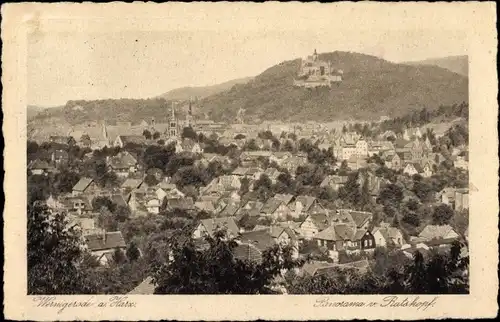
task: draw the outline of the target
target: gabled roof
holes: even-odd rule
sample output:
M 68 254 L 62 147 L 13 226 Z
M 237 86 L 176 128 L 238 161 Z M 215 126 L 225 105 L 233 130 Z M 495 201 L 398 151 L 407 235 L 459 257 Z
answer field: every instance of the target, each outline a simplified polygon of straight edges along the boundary
M 286 205 L 287 205 L 293 200 L 294 196 L 295 195 L 289 194 L 277 194 L 273 197 L 280 200 Z
M 447 234 L 454 230 L 453 229 L 450 225 L 427 225 L 422 231 L 419 235 L 419 237 L 428 240 L 436 239 L 440 239 L 444 238 Z
M 227 231 L 232 234 L 236 236 L 239 232 L 239 228 L 236 224 L 235 219 L 234 217 L 217 217 L 219 218 L 215 218 L 205 219 L 200 221 L 200 224 L 204 226 L 209 235 L 212 236 L 216 229 L 217 228 L 227 228 Z
M 240 176 L 246 175 L 246 174 L 248 170 L 248 168 L 243 167 L 239 167 L 235 169 L 232 173 L 234 175 L 242 175 Z
M 32 170 L 37 169 L 45 170 L 53 168 L 48 162 L 41 160 L 38 159 L 32 162 L 31 162 L 28 168 Z
M 225 217 L 229 217 L 234 216 L 240 207 L 239 208 L 239 203 L 229 203 L 220 213 L 221 216 Z
M 290 238 L 290 239 L 294 241 L 297 240 L 297 235 L 294 230 L 293 231 L 290 227 L 276 226 L 271 226 L 270 229 L 270 233 L 273 238 L 278 238 L 284 233 L 286 233 Z
M 123 144 L 124 145 L 128 144 L 126 143 L 139 144 L 143 144 L 146 140 L 144 136 L 138 135 L 120 135 L 118 136 Z
M 301 196 L 297 196 L 295 201 L 296 203 L 299 202 L 303 205 L 303 207 L 302 211 L 306 211 L 305 212 L 309 211 L 309 210 L 316 200 L 316 198 L 311 196 L 299 195 Z
M 150 295 L 154 294 L 155 288 L 152 277 L 148 277 L 144 280 L 136 287 L 131 291 L 127 294 L 136 295 Z
M 120 169 L 129 168 L 134 166 L 137 165 L 137 159 L 128 152 L 126 151 L 122 151 L 124 152 L 121 152 L 115 156 L 110 158 L 109 163 L 110 167 L 114 169 Z
M 127 247 L 122 234 L 119 230 L 115 232 L 106 232 L 104 238 L 103 234 L 99 234 L 89 235 L 85 237 L 86 242 L 89 250 L 94 251 L 105 250 L 117 248 L 122 248 Z
M 197 209 L 209 212 L 214 212 L 215 210 L 215 208 L 213 202 L 209 201 L 196 201 L 194 205 Z
M 238 243 L 238 245 L 234 248 L 232 250 L 234 258 L 235 258 L 242 261 L 248 261 L 253 262 L 258 264 L 262 262 L 262 251 L 257 248 L 256 246 L 251 243 Z
M 316 214 L 311 214 L 308 216 L 307 216 L 305 220 L 307 220 L 309 217 L 318 228 L 320 230 L 322 230 L 329 226 L 330 222 L 330 221 L 327 215 L 323 213 L 314 213 Z
M 127 178 L 123 183 L 122 182 L 121 188 L 125 189 L 129 188 L 130 189 L 136 189 L 140 187 L 143 181 L 142 179 Z
M 358 228 L 362 226 L 372 219 L 373 218 L 373 214 L 369 212 L 356 211 L 352 210 L 344 210 L 342 211 L 347 211 L 350 213 L 349 214 Z
M 93 181 L 93 179 L 84 177 L 82 178 L 81 178 L 73 188 L 74 191 L 78 191 L 83 192 Z
M 192 198 L 191 197 L 188 197 L 184 198 L 176 198 L 168 199 L 167 204 L 167 208 L 170 209 L 178 209 L 189 210 L 194 209 L 194 203 Z
M 399 229 L 395 227 L 375 227 L 372 232 L 372 234 L 375 234 L 378 230 L 386 240 L 390 240 L 398 238 L 399 234 L 401 233 Z
M 251 244 L 253 245 L 261 251 L 268 249 L 274 246 L 276 243 L 268 230 L 255 230 L 241 233 L 239 239 L 241 242 Z
M 282 201 L 274 197 L 270 198 L 269 198 L 259 212 L 269 214 L 274 213 L 279 206 L 283 203 Z

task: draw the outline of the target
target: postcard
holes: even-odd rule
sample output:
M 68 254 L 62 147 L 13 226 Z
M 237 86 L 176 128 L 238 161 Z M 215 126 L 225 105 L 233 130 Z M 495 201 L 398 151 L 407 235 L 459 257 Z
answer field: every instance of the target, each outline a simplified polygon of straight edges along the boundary
M 497 52 L 495 2 L 402 3 L 348 2 L 330 3 L 121 3 L 22 3 L 2 5 L 2 102 L 5 145 L 4 270 L 5 316 L 10 319 L 43 321 L 100 320 L 281 320 L 481 318 L 497 316 L 498 213 Z

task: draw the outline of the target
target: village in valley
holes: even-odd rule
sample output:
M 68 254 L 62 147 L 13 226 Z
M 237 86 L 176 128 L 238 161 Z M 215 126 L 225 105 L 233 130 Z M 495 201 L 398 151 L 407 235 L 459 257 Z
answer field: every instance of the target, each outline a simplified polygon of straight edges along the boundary
M 195 250 L 209 249 L 220 234 L 236 243 L 231 249 L 233 258 L 258 265 L 267 260 L 267 250 L 280 246 L 289 247 L 292 260 L 301 261 L 299 265 L 273 278 L 274 287 L 281 293 L 307 293 L 308 289 L 294 281 L 346 271 L 362 274 L 413 261 L 416 252 L 427 258 L 436 253 L 449 253 L 455 244 L 461 245 L 459 257 L 467 257 L 469 196 L 468 167 L 468 104 L 460 102 L 449 106 L 423 107 L 402 116 L 385 116 L 371 121 L 341 120 L 321 123 L 317 121 L 291 122 L 269 120 L 255 123 L 241 109 L 232 122 L 213 121 L 203 116 L 196 98 L 183 101 L 164 101 L 164 118 L 151 117 L 127 122 L 101 120 L 74 126 L 66 133 L 29 133 L 27 145 L 28 170 L 28 207 L 42 208 L 50 214 L 65 214 L 64 226 L 78 231 L 83 248 L 92 255 L 94 274 L 100 274 L 100 293 L 153 294 L 158 283 L 151 268 L 159 261 L 175 261 L 176 255 L 171 252 L 180 243 L 192 243 Z M 305 91 L 314 91 L 316 87 L 342 87 L 343 71 L 319 60 L 315 51 L 302 64 L 293 85 Z

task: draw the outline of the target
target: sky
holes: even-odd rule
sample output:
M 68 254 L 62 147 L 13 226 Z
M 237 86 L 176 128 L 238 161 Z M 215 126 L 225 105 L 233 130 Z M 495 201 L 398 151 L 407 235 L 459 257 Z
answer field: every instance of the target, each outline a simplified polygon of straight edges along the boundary
M 421 60 L 429 58 L 467 54 L 467 36 L 459 30 L 436 30 L 411 27 L 405 29 L 389 28 L 376 24 L 374 29 L 366 27 L 357 29 L 332 23 L 322 15 L 310 20 L 302 14 L 296 21 L 314 21 L 310 24 L 284 23 L 277 25 L 272 12 L 259 20 L 247 15 L 241 16 L 242 27 L 236 27 L 237 13 L 233 12 L 231 23 L 219 17 L 196 16 L 206 20 L 203 24 L 189 23 L 195 17 L 186 15 L 174 29 L 170 26 L 163 28 L 151 26 L 120 28 L 110 20 L 104 20 L 109 27 L 89 27 L 94 20 L 77 20 L 85 22 L 85 27 L 69 28 L 51 28 L 52 20 L 47 19 L 28 34 L 27 59 L 28 93 L 28 104 L 47 107 L 64 105 L 70 99 L 143 98 L 154 97 L 175 88 L 187 86 L 203 86 L 216 84 L 238 78 L 257 75 L 275 64 L 309 55 L 315 48 L 320 53 L 338 50 L 359 52 L 377 56 L 395 62 Z M 282 19 L 293 22 L 293 17 L 288 18 L 283 15 Z M 102 18 L 95 25 L 103 24 Z

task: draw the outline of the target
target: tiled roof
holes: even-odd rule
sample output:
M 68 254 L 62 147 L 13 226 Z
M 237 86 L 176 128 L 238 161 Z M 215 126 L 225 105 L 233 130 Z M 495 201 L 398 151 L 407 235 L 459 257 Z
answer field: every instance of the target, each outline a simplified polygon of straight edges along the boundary
M 261 209 L 260 212 L 263 213 L 270 214 L 275 212 L 282 203 L 282 201 L 276 198 L 272 197 L 273 198 L 269 198 Z
M 449 225 L 427 225 L 422 231 L 419 235 L 420 238 L 423 238 L 428 240 L 444 238 L 449 232 L 453 231 L 453 228 Z
M 123 144 L 125 145 L 128 143 L 138 144 L 142 144 L 146 141 L 144 137 L 145 136 L 135 135 L 121 135 L 119 136 Z
M 293 200 L 294 196 L 295 195 L 289 194 L 277 194 L 273 197 L 280 200 L 286 205 L 287 205 Z
M 276 244 L 273 238 L 268 230 L 255 230 L 241 233 L 239 238 L 240 242 L 252 244 L 260 250 L 263 251 L 270 248 Z
M 131 291 L 127 294 L 134 295 L 150 295 L 154 294 L 155 289 L 155 285 L 153 283 L 152 277 L 148 277 L 144 280 L 136 287 Z
M 238 243 L 238 245 L 232 250 L 233 254 L 233 255 L 236 259 L 244 261 L 248 261 L 258 263 L 258 264 L 262 262 L 262 251 L 260 250 L 254 245 L 250 243 Z
M 330 221 L 327 215 L 323 213 L 316 213 L 308 216 L 315 224 L 320 230 L 324 229 L 327 227 L 328 227 Z
M 235 219 L 234 217 L 220 217 L 216 218 L 213 218 L 201 220 L 200 223 L 204 226 L 207 231 L 209 235 L 213 235 L 214 231 L 215 233 L 216 228 L 227 228 L 228 233 L 230 233 L 236 236 L 239 232 L 239 228 L 236 224 Z
M 239 208 L 239 203 L 230 203 L 222 210 L 223 211 L 219 214 L 224 217 L 229 217 L 234 216 L 240 207 Z
M 123 169 L 127 168 L 127 169 L 136 165 L 137 165 L 137 161 L 135 157 L 132 156 L 129 152 L 125 151 L 124 151 L 115 156 L 110 158 L 109 163 L 110 166 L 114 169 Z
M 49 165 L 48 162 L 41 160 L 38 159 L 34 161 L 29 165 L 29 169 L 33 170 L 34 169 L 39 169 L 46 170 L 51 168 L 53 167 Z
M 142 184 L 143 180 L 141 179 L 128 178 L 122 183 L 121 188 L 127 189 L 126 188 L 132 189 L 136 189 Z
M 203 210 L 208 212 L 212 212 L 216 210 L 215 209 L 213 202 L 209 201 L 196 201 L 194 205 L 196 209 Z
M 84 177 L 82 178 L 81 178 L 73 188 L 74 191 L 79 191 L 83 192 L 93 181 L 93 179 Z
M 89 250 L 94 251 L 111 249 L 116 248 L 122 248 L 127 247 L 123 237 L 121 231 L 115 232 L 106 232 L 104 239 L 102 234 L 90 235 L 85 237 Z
M 295 201 L 296 203 L 299 202 L 301 203 L 303 207 L 302 210 L 303 211 L 307 212 L 313 204 L 316 199 L 315 197 L 309 196 L 300 195 L 299 197 L 298 195 Z
M 168 199 L 167 204 L 167 208 L 170 209 L 182 209 L 187 210 L 194 209 L 194 203 L 192 198 L 190 197 L 186 197 L 188 198 L 176 198 Z

